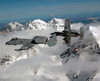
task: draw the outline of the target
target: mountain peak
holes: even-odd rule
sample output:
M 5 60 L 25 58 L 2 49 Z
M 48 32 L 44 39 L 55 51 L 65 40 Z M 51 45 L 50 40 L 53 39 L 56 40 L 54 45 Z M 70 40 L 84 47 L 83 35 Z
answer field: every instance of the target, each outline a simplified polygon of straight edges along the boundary
M 26 24 L 27 28 L 30 29 L 40 29 L 38 30 L 45 29 L 47 27 L 47 23 L 45 21 L 38 19 L 37 20 L 31 21 Z
M 18 30 L 16 31 L 22 30 L 23 26 L 23 25 L 17 22 L 11 22 L 7 25 L 6 26 L 7 30 L 9 31 L 13 31 Z
M 64 19 L 54 18 L 48 23 L 55 24 L 64 24 Z

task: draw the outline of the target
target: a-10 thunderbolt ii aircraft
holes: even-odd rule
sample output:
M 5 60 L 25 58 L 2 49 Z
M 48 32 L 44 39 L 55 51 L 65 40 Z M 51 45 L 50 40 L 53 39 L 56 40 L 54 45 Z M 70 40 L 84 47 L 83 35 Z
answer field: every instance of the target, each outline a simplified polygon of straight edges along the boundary
M 16 38 L 12 38 L 10 41 L 6 42 L 6 45 L 24 45 L 19 49 L 15 49 L 16 51 L 27 50 L 37 44 L 48 44 L 49 47 L 56 45 L 57 41 L 57 36 L 63 36 L 64 38 L 65 43 L 70 44 L 71 40 L 71 37 L 75 37 L 80 36 L 80 39 L 84 38 L 83 37 L 83 30 L 81 27 L 80 32 L 79 34 L 78 31 L 74 30 L 73 31 L 70 27 L 70 23 L 68 19 L 65 20 L 64 30 L 61 32 L 55 32 L 51 33 L 51 37 L 50 35 L 49 40 L 47 37 L 43 36 L 36 36 L 32 39 L 26 39 Z
M 57 41 L 55 33 L 54 35 L 50 36 L 49 39 L 47 37 L 43 36 L 36 36 L 32 39 L 26 39 L 16 38 L 12 38 L 10 41 L 6 42 L 6 45 L 24 45 L 19 49 L 15 49 L 15 51 L 27 50 L 37 44 L 48 44 L 49 47 L 54 46 L 56 43 Z
M 56 36 L 60 36 L 64 37 L 63 40 L 64 40 L 66 44 L 70 46 L 71 41 L 71 37 L 76 37 L 80 36 L 80 39 L 83 39 L 84 33 L 84 31 L 83 27 L 80 28 L 80 32 L 79 32 L 76 30 L 71 29 L 70 24 L 70 22 L 67 18 L 65 21 L 64 30 L 61 32 L 55 32 L 51 33 L 51 35 L 56 34 Z

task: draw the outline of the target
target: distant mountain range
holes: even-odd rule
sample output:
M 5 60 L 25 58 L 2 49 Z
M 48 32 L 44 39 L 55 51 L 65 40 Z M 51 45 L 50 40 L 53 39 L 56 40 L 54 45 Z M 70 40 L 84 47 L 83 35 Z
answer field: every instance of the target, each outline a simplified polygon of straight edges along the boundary
M 28 50 L 24 50 L 20 52 L 13 50 L 19 48 L 19 45 L 15 46 L 10 45 L 12 46 L 5 45 L 5 43 L 13 38 L 20 38 L 31 39 L 35 36 L 45 36 L 49 38 L 50 37 L 50 33 L 57 31 L 62 31 L 62 30 L 64 27 L 64 19 L 61 19 L 55 18 L 47 22 L 44 21 L 39 19 L 32 21 L 27 22 L 23 24 L 18 22 L 11 22 L 4 27 L 0 33 L 5 35 L 0 35 L 0 81 L 28 81 L 26 80 L 33 81 L 100 81 L 100 35 L 99 29 L 100 31 L 100 25 L 99 18 L 89 18 L 86 20 L 84 20 L 86 23 L 81 22 L 83 20 L 78 21 L 79 20 L 74 21 L 78 23 L 75 23 L 71 21 L 71 29 L 74 29 L 78 31 L 80 30 L 80 27 L 84 27 L 84 38 L 83 40 L 79 40 L 79 37 L 72 37 L 71 44 L 71 46 L 67 46 L 64 42 L 62 37 L 61 36 L 57 37 L 57 44 L 53 47 L 48 47 L 48 45 L 46 45 L 38 44 Z M 79 49 L 78 50 L 76 54 L 75 49 Z M 23 73 L 24 71 L 24 75 Z
M 3 27 L 1 27 L 0 32 L 0 34 L 7 33 L 5 32 L 19 31 L 26 29 L 31 29 L 36 30 L 37 29 L 41 30 L 51 26 L 58 28 L 56 27 L 61 26 L 61 28 L 64 24 L 64 19 L 54 18 L 53 19 L 47 22 L 46 22 L 42 20 L 38 19 L 31 21 L 23 23 L 25 22 L 22 23 L 22 24 L 18 22 L 11 22 L 9 23 Z M 71 20 L 71 23 L 75 23 L 79 22 L 87 24 L 87 23 L 91 23 L 95 22 L 93 23 L 100 22 L 100 17 L 94 18 L 95 17 L 91 17 L 87 19 L 81 19 Z M 0 25 L 2 26 L 5 24 Z

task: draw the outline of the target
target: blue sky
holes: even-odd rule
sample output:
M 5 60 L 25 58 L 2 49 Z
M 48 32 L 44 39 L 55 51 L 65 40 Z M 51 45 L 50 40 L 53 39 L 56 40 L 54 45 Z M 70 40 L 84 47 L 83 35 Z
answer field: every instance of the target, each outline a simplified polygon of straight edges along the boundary
M 23 20 L 21 21 L 35 19 L 41 18 L 39 19 L 48 19 L 56 17 L 59 18 L 75 18 L 75 17 L 79 18 L 95 16 L 95 17 L 97 16 L 98 17 L 100 13 L 100 0 L 0 0 L 0 23 L 7 22 L 16 21 Z

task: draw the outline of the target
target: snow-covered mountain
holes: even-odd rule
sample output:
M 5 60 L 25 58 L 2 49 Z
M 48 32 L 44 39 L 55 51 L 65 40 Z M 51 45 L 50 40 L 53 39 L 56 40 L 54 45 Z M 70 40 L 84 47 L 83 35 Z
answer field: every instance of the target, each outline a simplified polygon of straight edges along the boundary
M 64 28 L 64 19 L 55 18 L 51 20 L 47 22 L 46 22 L 42 20 L 38 19 L 31 21 L 30 21 L 23 25 L 17 22 L 11 22 L 5 26 L 7 28 L 4 28 L 4 30 L 0 32 L 1 33 L 5 31 L 10 32 L 15 31 L 28 30 L 43 30 L 48 28 L 52 28 L 52 26 L 55 30 L 60 31 L 62 31 Z M 77 28 L 75 26 L 78 26 L 79 28 L 84 25 L 83 23 L 79 23 L 76 25 L 74 22 L 71 26 L 72 30 L 73 29 Z
M 6 26 L 7 31 L 11 31 L 9 32 L 16 31 L 20 31 L 24 29 L 22 24 L 21 24 L 17 22 L 12 22 L 7 25 Z
M 51 26 L 56 29 L 58 30 L 56 31 L 60 31 L 64 29 L 64 19 L 55 18 L 48 22 L 49 24 L 49 26 Z
M 100 81 L 100 59 L 98 43 L 100 46 L 100 36 L 99 32 L 100 28 L 100 23 L 93 23 L 85 25 L 84 23 L 75 23 L 71 24 L 71 28 L 74 29 L 79 30 L 80 27 L 84 27 L 85 31 L 85 36 L 84 40 L 80 41 L 79 38 L 80 37 L 76 38 L 73 37 L 71 43 L 72 41 L 72 49 L 74 46 L 78 46 L 79 50 L 79 56 L 74 57 L 72 53 L 71 55 L 73 56 L 67 62 L 63 63 L 62 64 L 63 59 L 61 59 L 60 55 L 69 48 L 64 42 L 62 37 L 57 37 L 58 42 L 57 43 L 54 47 L 48 47 L 48 45 L 36 45 L 28 50 L 19 52 L 13 50 L 21 47 L 19 46 L 9 46 L 5 45 L 5 43 L 14 37 L 20 38 L 24 38 L 31 39 L 35 36 L 39 35 L 40 37 L 41 35 L 44 36 L 49 37 L 51 32 L 58 31 L 63 29 L 64 21 L 65 20 L 59 19 L 55 19 L 54 17 L 54 19 L 47 23 L 41 20 L 36 20 L 26 23 L 28 24 L 24 27 L 25 29 L 25 30 L 17 32 L 15 31 L 7 33 L 3 35 L 0 35 L 0 81 Z M 12 24 L 11 25 L 13 30 L 16 30 L 17 26 Z M 17 25 L 19 26 L 18 28 L 20 29 L 20 26 L 22 26 L 22 30 L 23 29 L 23 25 Z M 87 30 L 88 28 L 89 30 L 89 31 Z M 56 24 L 56 28 L 55 26 Z
M 95 23 L 98 23 L 100 21 L 100 17 L 91 17 L 86 20 L 91 20 Z
M 7 27 L 6 29 L 5 28 L 2 28 L 7 31 L 8 30 L 8 31 L 14 31 L 15 30 L 16 31 L 17 30 L 17 31 L 23 30 L 23 29 L 33 29 L 33 30 L 40 29 L 41 30 L 42 29 L 43 30 L 43 29 L 46 29 L 47 27 L 53 27 L 58 30 L 57 31 L 61 31 L 61 28 L 63 30 L 63 26 L 64 26 L 64 19 L 54 18 L 51 20 L 47 22 L 45 22 L 46 21 L 40 20 L 40 19 L 36 19 L 37 20 L 29 21 L 29 22 L 25 22 L 24 25 L 20 24 L 19 22 L 11 22 L 4 27 Z M 87 23 L 98 23 L 100 21 L 100 18 L 98 17 L 97 18 L 91 17 L 87 19 L 83 19 L 81 22 L 87 22 Z M 83 23 L 80 23 L 80 21 L 78 21 L 79 24 L 76 25 L 80 25 L 81 24 L 82 25 Z M 74 23 L 75 22 L 75 20 L 74 21 L 72 20 L 73 24 L 76 24 L 76 23 Z M 0 29 L 0 33 L 2 33 Z M 73 27 L 76 28 L 76 27 Z M 92 21 L 91 20 L 92 20 Z M 25 24 L 26 23 L 26 24 Z M 86 23 L 85 23 L 86 24 Z M 7 29 L 7 30 L 6 30 Z
M 54 18 L 50 21 L 49 22 L 50 24 L 63 25 L 64 25 L 64 19 Z
M 45 21 L 38 19 L 37 20 L 31 21 L 26 24 L 27 29 L 35 29 L 33 30 L 37 29 L 41 30 L 47 28 L 48 27 L 48 23 L 45 22 Z
M 40 30 L 45 29 L 49 27 L 52 27 L 56 29 L 56 30 L 60 30 L 63 29 L 64 25 L 64 19 L 61 19 L 55 18 L 51 20 L 52 21 L 46 22 L 44 21 L 39 19 L 32 21 L 28 22 L 26 25 L 27 29 L 34 29 L 32 30 L 39 29 Z
M 66 75 L 70 80 L 71 81 L 96 81 L 94 80 L 99 71 L 98 72 L 98 68 L 92 65 L 97 65 L 99 68 L 99 66 L 98 62 L 100 61 L 99 56 L 100 58 L 100 49 L 99 44 L 92 34 L 95 32 L 90 33 L 92 32 L 89 32 L 94 29 L 93 28 L 92 29 L 90 25 L 89 30 L 89 31 L 85 31 L 86 34 L 85 35 L 83 40 L 79 40 L 75 42 L 66 50 L 60 54 L 60 56 L 62 59 L 62 63 L 67 66 L 68 65 L 72 66 L 71 68 Z M 76 47 L 78 50 L 78 52 L 75 52 Z

